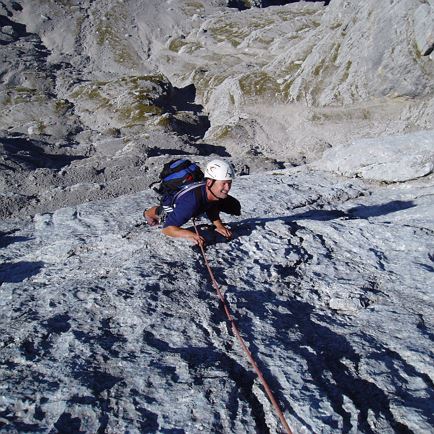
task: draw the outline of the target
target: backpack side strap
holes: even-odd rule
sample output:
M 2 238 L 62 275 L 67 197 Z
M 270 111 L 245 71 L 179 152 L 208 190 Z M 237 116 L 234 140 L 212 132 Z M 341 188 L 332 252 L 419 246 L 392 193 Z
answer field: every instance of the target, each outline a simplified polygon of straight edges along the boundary
M 196 182 L 188 185 L 184 187 L 178 192 L 173 196 L 172 202 L 172 206 L 174 206 L 175 202 L 182 196 L 188 192 L 196 188 L 195 193 L 197 199 L 198 201 L 201 197 L 201 191 L 200 187 L 204 186 L 207 183 L 204 181 L 199 181 L 201 182 Z

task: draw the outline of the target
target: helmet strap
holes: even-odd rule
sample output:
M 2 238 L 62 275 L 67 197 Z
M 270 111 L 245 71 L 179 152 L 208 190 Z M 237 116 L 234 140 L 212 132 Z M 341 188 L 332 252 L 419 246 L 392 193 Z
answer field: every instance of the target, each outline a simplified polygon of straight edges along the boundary
M 212 192 L 211 187 L 214 185 L 215 181 L 214 179 L 208 178 L 211 182 L 211 183 L 208 187 L 208 184 L 206 188 L 210 191 L 210 192 L 212 195 L 218 199 L 220 199 Z

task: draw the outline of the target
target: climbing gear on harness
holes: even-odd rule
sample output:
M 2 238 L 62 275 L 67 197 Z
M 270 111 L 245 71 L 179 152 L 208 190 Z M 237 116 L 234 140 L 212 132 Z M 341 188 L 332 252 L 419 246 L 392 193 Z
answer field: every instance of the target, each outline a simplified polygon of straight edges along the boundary
M 232 331 L 239 341 L 242 348 L 256 373 L 268 396 L 287 434 L 293 434 L 270 388 L 262 374 L 245 342 L 242 337 L 227 304 L 224 296 L 220 289 L 220 288 L 209 265 L 203 246 L 199 244 L 200 249 L 204 260 L 205 265 L 209 273 L 211 281 L 221 302 L 226 315 L 232 327 Z M 199 236 L 199 232 L 196 225 L 195 220 L 192 221 L 197 235 Z
M 235 173 L 232 165 L 222 160 L 215 159 L 208 163 L 206 167 L 205 173 L 205 177 L 214 180 L 233 180 L 235 176 Z

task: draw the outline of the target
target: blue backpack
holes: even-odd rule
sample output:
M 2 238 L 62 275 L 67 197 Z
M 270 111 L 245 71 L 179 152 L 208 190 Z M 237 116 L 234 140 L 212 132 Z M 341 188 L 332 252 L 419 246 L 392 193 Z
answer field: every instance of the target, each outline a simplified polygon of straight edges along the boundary
M 163 196 L 174 196 L 188 185 L 204 180 L 204 174 L 197 164 L 187 159 L 175 159 L 165 164 L 161 173 L 160 174 L 160 184 L 156 191 Z

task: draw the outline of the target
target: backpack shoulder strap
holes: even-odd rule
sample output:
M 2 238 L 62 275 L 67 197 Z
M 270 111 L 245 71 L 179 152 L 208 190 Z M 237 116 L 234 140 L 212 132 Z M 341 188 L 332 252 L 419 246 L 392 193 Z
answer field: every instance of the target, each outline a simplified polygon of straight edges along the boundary
M 186 186 L 179 191 L 173 196 L 172 203 L 173 204 L 182 196 L 188 192 L 192 190 L 195 190 L 195 195 L 198 200 L 201 198 L 201 187 L 205 185 L 206 181 L 202 181 L 198 182 L 192 183 Z

